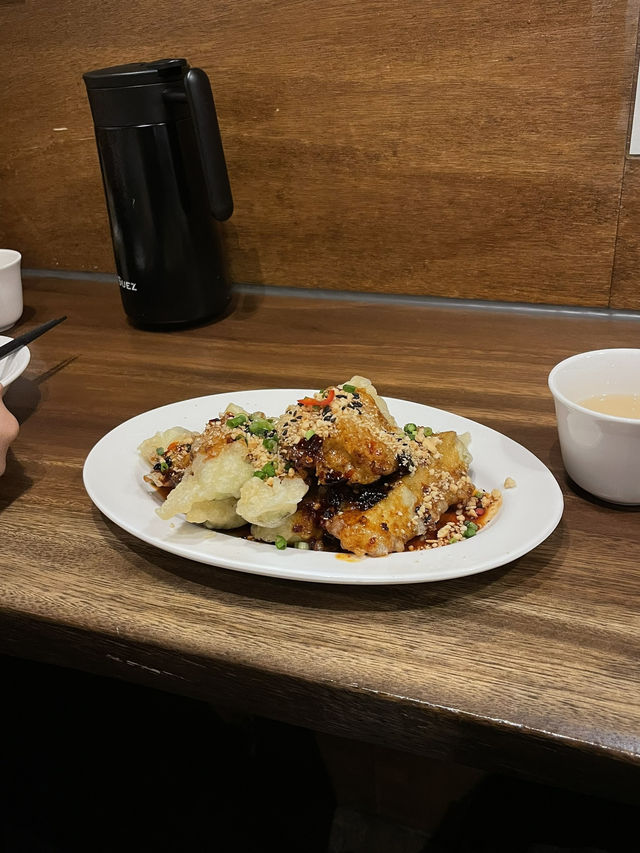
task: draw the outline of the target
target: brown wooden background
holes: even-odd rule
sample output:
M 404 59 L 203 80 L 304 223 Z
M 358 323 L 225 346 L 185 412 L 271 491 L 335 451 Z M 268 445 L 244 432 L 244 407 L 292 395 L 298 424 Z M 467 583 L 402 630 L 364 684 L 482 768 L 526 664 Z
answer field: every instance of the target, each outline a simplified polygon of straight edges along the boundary
M 89 108 L 81 76 L 83 71 L 115 63 L 180 55 L 206 70 L 212 79 L 237 211 L 223 229 L 233 281 L 274 285 L 603 306 L 640 308 L 640 171 L 625 152 L 633 93 L 639 0 L 396 0 L 187 0 L 179 5 L 171 0 L 102 0 L 0 0 L 0 117 L 0 245 L 22 250 L 26 268 L 112 272 L 113 260 Z

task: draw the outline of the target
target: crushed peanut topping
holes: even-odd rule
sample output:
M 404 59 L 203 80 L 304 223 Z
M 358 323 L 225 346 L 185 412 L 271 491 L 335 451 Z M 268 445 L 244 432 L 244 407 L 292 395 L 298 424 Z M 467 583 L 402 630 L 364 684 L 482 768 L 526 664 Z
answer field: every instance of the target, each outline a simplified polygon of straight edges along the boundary
M 324 441 L 336 433 L 339 423 L 344 429 L 365 430 L 370 438 L 403 460 L 403 464 L 407 471 L 414 471 L 417 467 L 440 459 L 439 446 L 441 439 L 428 428 L 420 427 L 410 434 L 392 426 L 386 419 L 380 417 L 380 412 L 370 396 L 362 389 L 346 390 L 341 386 L 334 386 L 304 400 L 317 400 L 317 405 L 299 402 L 295 405 L 290 405 L 277 421 L 277 429 L 283 447 L 293 447 L 315 435 Z
M 473 537 L 498 507 L 501 501 L 501 495 L 498 490 L 494 490 L 490 493 L 477 490 L 468 501 L 458 503 L 447 512 L 443 514 L 444 520 L 431 535 L 422 536 L 409 543 L 407 547 L 409 551 L 433 549 L 451 544 Z
M 494 514 L 503 499 L 500 490 L 484 491 L 475 487 L 467 471 L 471 458 L 464 439 L 452 431 L 434 433 L 430 427 L 408 423 L 399 428 L 368 380 L 355 376 L 350 383 L 332 386 L 291 404 L 282 415 L 271 417 L 262 412 L 249 413 L 235 404 L 207 423 L 203 431 L 150 453 L 152 470 L 144 480 L 168 491 L 180 485 L 183 477 L 201 476 L 198 466 L 230 450 L 229 459 L 239 459 L 241 492 L 232 522 L 247 520 L 254 526 L 248 538 L 269 541 L 274 524 L 264 522 L 267 533 L 260 532 L 262 521 L 254 522 L 243 483 L 251 482 L 261 494 L 265 490 L 251 478 L 256 476 L 276 493 L 302 488 L 282 517 L 282 532 L 275 533 L 275 547 L 282 549 L 290 545 L 316 550 L 330 549 L 379 556 L 398 551 L 441 547 L 473 537 Z M 517 483 L 507 476 L 503 487 L 512 489 Z
M 246 444 L 248 461 L 256 468 L 257 475 L 264 474 L 261 478 L 267 480 L 271 477 L 293 476 L 291 466 L 279 451 L 277 435 L 274 420 L 259 416 L 263 413 L 256 413 L 257 416 L 248 416 L 238 424 L 241 416 L 224 413 L 221 417 L 210 420 L 201 435 L 193 443 L 193 452 L 202 452 L 212 456 L 218 455 L 226 444 L 236 441 L 242 441 Z

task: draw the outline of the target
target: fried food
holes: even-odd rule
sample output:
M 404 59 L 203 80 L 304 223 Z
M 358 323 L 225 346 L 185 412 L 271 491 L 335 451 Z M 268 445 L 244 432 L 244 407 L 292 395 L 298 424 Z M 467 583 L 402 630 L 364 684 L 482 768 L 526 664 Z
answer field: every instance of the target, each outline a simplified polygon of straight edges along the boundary
M 474 535 L 500 504 L 500 495 L 477 491 L 469 475 L 468 437 L 449 431 L 434 434 L 429 427 L 407 424 L 401 430 L 368 378 L 356 376 L 347 383 L 336 385 L 291 404 L 281 416 L 269 417 L 261 412 L 250 413 L 231 403 L 219 417 L 211 419 L 200 434 L 177 427 L 155 434 L 138 448 L 151 469 L 144 479 L 167 495 L 157 512 L 163 520 L 182 513 L 187 521 L 222 530 L 251 524 L 250 538 L 284 547 L 291 545 L 319 550 L 343 550 L 359 556 L 379 557 L 409 549 L 438 547 Z
M 234 497 L 204 501 L 199 501 L 192 504 L 189 510 L 185 513 L 185 517 L 188 522 L 203 524 L 212 529 L 234 529 L 245 525 L 245 520 L 236 511 L 237 501 Z
M 251 534 L 254 539 L 261 541 L 275 543 L 279 537 L 291 545 L 302 543 L 310 545 L 314 549 L 320 546 L 325 536 L 325 532 L 320 522 L 325 501 L 322 493 L 327 489 L 316 486 L 310 489 L 300 502 L 294 513 L 283 520 L 275 527 L 267 527 L 255 524 L 251 526 Z
M 143 458 L 152 466 L 151 472 L 145 476 L 145 480 L 157 488 L 173 488 L 178 485 L 185 471 L 190 466 L 192 459 L 191 446 L 195 433 L 180 427 L 175 427 L 160 432 L 142 442 L 138 449 Z
M 237 504 L 237 512 L 248 522 L 266 528 L 276 527 L 295 512 L 298 504 L 308 490 L 308 484 L 300 477 L 271 477 L 265 480 L 252 477 L 244 483 L 240 492 L 240 498 Z
M 403 551 L 410 540 L 426 532 L 428 524 L 436 524 L 442 514 L 451 505 L 468 499 L 476 489 L 467 473 L 467 466 L 464 460 L 464 447 L 454 432 L 445 432 L 431 437 L 433 450 L 424 455 L 415 470 L 397 480 L 391 487 L 387 495 L 365 512 L 356 508 L 341 509 L 324 522 L 326 530 L 338 539 L 342 548 L 357 555 L 382 556 L 392 552 Z
M 150 484 L 171 489 L 165 501 L 156 511 L 165 521 L 182 512 L 189 521 L 223 529 L 241 526 L 248 522 L 273 527 L 293 512 L 309 486 L 278 453 L 272 422 L 261 413 L 250 414 L 236 406 L 230 406 L 221 417 L 210 420 L 201 434 L 189 433 L 188 458 L 181 455 L 181 450 L 188 446 L 173 442 L 166 451 L 158 446 L 154 454 L 163 461 L 146 478 Z M 155 458 L 150 449 L 153 443 L 151 439 L 141 444 L 141 452 L 152 463 Z M 154 440 L 173 436 L 173 432 L 154 436 Z
M 398 470 L 406 450 L 406 441 L 386 409 L 382 410 L 374 386 L 358 377 L 359 386 L 348 383 L 331 388 L 312 397 L 304 398 L 288 408 L 278 421 L 281 451 L 299 469 L 303 469 L 313 474 L 321 484 L 345 481 L 354 484 L 369 484 Z
M 238 500 L 243 485 L 253 474 L 253 466 L 247 458 L 246 448 L 237 443 L 224 443 L 214 451 L 208 447 L 201 447 L 194 453 L 192 462 L 179 483 L 169 494 L 166 500 L 157 510 L 159 517 L 166 520 L 179 513 L 187 514 L 199 503 L 232 498 Z

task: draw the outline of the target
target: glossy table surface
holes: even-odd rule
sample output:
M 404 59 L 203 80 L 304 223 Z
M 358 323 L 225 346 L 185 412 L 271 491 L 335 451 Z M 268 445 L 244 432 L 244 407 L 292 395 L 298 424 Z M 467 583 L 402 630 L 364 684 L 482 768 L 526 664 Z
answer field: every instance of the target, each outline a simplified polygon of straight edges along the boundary
M 9 389 L 4 400 L 22 423 L 0 486 L 1 571 L 0 576 L 0 651 L 135 681 L 326 732 L 473 765 L 562 781 L 634 797 L 640 778 L 640 509 L 607 506 L 568 482 L 562 466 L 547 378 L 551 366 L 573 352 L 612 346 L 638 346 L 640 318 L 321 298 L 266 292 L 239 292 L 232 312 L 217 323 L 172 333 L 137 330 L 125 321 L 116 284 L 41 277 L 25 281 L 25 314 L 12 335 L 65 313 L 69 320 L 31 344 L 30 367 Z M 530 449 L 556 475 L 566 499 L 563 518 L 553 534 L 532 552 L 501 568 L 456 580 L 397 586 L 342 586 L 275 579 L 199 564 L 155 549 L 117 527 L 95 508 L 83 488 L 82 464 L 95 442 L 121 422 L 163 404 L 204 395 L 255 388 L 318 387 L 347 380 L 354 373 L 369 376 L 382 394 L 435 406 L 490 426 Z M 115 467 L 134 464 L 125 458 L 112 460 Z

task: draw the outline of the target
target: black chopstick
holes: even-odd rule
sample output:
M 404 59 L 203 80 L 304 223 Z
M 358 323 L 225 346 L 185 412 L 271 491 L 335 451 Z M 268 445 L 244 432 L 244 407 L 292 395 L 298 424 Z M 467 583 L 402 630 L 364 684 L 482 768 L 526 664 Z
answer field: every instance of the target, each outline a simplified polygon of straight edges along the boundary
M 60 323 L 67 319 L 66 315 L 47 322 L 21 335 L 5 344 L 0 347 L 0 360 L 15 350 L 29 343 Z

